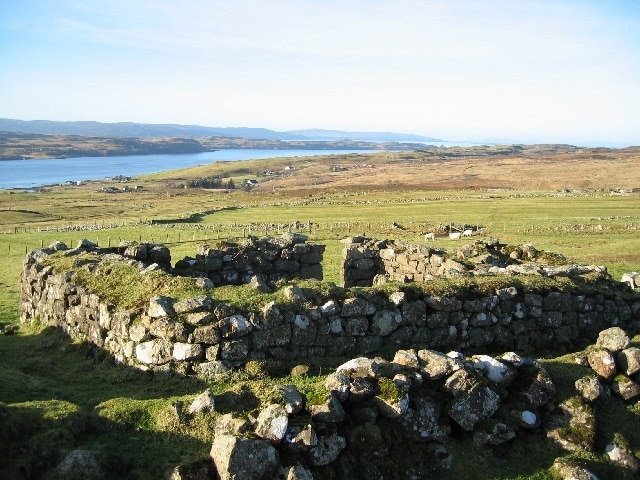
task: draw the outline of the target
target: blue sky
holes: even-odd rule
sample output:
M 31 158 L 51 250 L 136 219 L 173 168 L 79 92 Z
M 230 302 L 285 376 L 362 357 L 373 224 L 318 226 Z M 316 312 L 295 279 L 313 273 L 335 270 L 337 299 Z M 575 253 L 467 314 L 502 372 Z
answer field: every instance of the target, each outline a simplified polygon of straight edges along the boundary
M 633 0 L 582 1 L 514 0 L 180 0 L 0 0 L 0 117 L 24 119 L 121 121 L 260 127 L 282 130 L 309 128 L 415 133 L 453 140 L 501 139 L 510 141 L 613 145 L 640 145 L 640 2 Z

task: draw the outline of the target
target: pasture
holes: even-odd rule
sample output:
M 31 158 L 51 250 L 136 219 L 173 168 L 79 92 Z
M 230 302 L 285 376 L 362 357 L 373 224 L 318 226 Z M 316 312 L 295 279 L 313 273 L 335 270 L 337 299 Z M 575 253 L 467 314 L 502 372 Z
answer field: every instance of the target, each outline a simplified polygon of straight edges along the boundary
M 436 238 L 427 243 L 444 248 L 458 248 L 476 236 L 450 240 L 446 231 L 451 225 L 481 228 L 478 237 L 495 237 L 507 244 L 531 243 L 538 249 L 561 253 L 574 263 L 605 265 L 616 279 L 627 271 L 640 271 L 640 194 L 633 184 L 640 175 L 636 152 L 613 152 L 570 157 L 545 154 L 541 158 L 426 159 L 417 154 L 391 153 L 310 159 L 281 159 L 221 163 L 137 178 L 141 191 L 112 194 L 102 191 L 109 181 L 92 182 L 81 186 L 54 186 L 37 193 L 12 192 L 0 195 L 0 324 L 18 323 L 19 277 L 25 252 L 59 240 L 73 246 L 84 237 L 106 247 L 127 240 L 163 243 L 171 248 L 173 262 L 195 253 L 200 243 L 252 235 L 278 235 L 288 231 L 304 233 L 312 241 L 327 244 L 323 265 L 325 280 L 338 283 L 343 237 L 354 235 L 398 239 L 424 245 L 426 232 L 436 232 Z M 24 325 L 16 335 L 0 335 L 0 417 L 10 425 L 33 425 L 21 435 L 11 430 L 5 440 L 22 453 L 14 459 L 0 457 L 0 475 L 10 471 L 12 462 L 25 462 L 37 473 L 57 457 L 57 448 L 83 447 L 100 452 L 100 460 L 118 466 L 110 472 L 120 478 L 158 479 L 174 464 L 207 455 L 214 426 L 201 418 L 180 425 L 170 407 L 175 401 L 188 401 L 208 386 L 219 397 L 222 409 L 251 412 L 278 381 L 295 383 L 309 396 L 317 395 L 324 380 L 321 375 L 271 377 L 258 368 L 244 370 L 213 383 L 169 377 L 159 381 L 146 374 L 116 365 L 88 346 L 74 343 L 61 334 Z M 553 479 L 548 467 L 558 453 L 537 437 L 530 442 L 494 456 L 465 444 L 449 446 L 460 461 L 448 478 Z M 598 434 L 600 444 L 617 431 L 624 431 L 634 448 L 640 448 L 640 437 L 627 427 L 637 421 L 637 408 L 613 404 Z M 238 186 L 247 178 L 259 178 L 259 186 L 249 190 L 213 191 L 183 188 L 187 179 L 220 174 L 230 176 Z M 576 372 L 573 356 L 547 360 L 564 398 L 572 395 Z M 601 455 L 586 453 L 574 455 L 605 477 L 616 472 Z M 62 440 L 47 431 L 65 432 Z M 337 163 L 347 170 L 334 171 Z
M 103 246 L 114 246 L 124 240 L 164 243 L 171 249 L 173 261 L 195 254 L 198 244 L 220 239 L 280 234 L 290 231 L 305 233 L 312 241 L 327 244 L 324 265 L 325 280 L 339 283 L 339 267 L 342 245 L 339 240 L 354 235 L 398 239 L 413 243 L 425 243 L 424 233 L 435 232 L 437 238 L 429 243 L 441 248 L 455 248 L 474 240 L 476 235 L 451 241 L 446 232 L 450 225 L 468 225 L 481 228 L 477 236 L 496 237 L 503 243 L 518 245 L 531 242 L 536 248 L 563 254 L 572 262 L 607 266 L 611 274 L 618 279 L 624 272 L 640 270 L 640 194 L 612 195 L 604 191 L 579 194 L 547 192 L 528 193 L 463 191 L 425 192 L 359 192 L 300 197 L 287 202 L 255 192 L 235 192 L 230 194 L 194 192 L 194 196 L 172 196 L 157 199 L 153 206 L 134 198 L 136 194 L 121 194 L 129 198 L 117 198 L 117 209 L 122 203 L 131 202 L 126 212 L 119 215 L 112 211 L 114 194 L 62 190 L 62 192 L 21 194 L 2 197 L 0 233 L 0 294 L 2 298 L 2 314 L 5 321 L 15 321 L 18 290 L 18 280 L 22 259 L 26 252 L 60 240 L 72 246 L 85 237 Z M 28 204 L 28 212 L 15 209 L 16 203 Z M 147 198 L 155 193 L 151 190 L 144 194 Z M 16 202 L 9 208 L 7 200 Z

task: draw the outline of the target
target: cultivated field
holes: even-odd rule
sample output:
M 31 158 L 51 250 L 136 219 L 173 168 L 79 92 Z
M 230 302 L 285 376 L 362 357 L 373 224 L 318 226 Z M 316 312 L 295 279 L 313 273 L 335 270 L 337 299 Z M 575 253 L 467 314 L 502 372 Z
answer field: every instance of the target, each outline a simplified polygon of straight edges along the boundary
M 340 239 L 354 234 L 424 243 L 424 233 L 437 232 L 435 246 L 459 248 L 444 232 L 452 225 L 482 227 L 482 235 L 495 237 L 508 244 L 532 243 L 536 248 L 564 254 L 571 262 L 606 265 L 614 277 L 640 268 L 640 148 L 623 150 L 501 147 L 370 154 L 218 163 L 137 178 L 129 186 L 143 187 L 131 192 L 105 193 L 102 188 L 128 186 L 105 181 L 76 186 L 50 186 L 36 193 L 4 192 L 0 198 L 0 323 L 16 324 L 21 262 L 26 251 L 60 240 L 73 245 L 84 237 L 102 245 L 114 245 L 123 240 L 142 240 L 168 244 L 174 261 L 195 253 L 198 244 L 217 239 L 298 231 L 327 246 L 324 263 L 325 280 L 339 283 Z M 210 444 L 211 425 L 174 426 L 167 418 L 167 408 L 177 400 L 187 400 L 206 387 L 200 381 L 171 378 L 162 382 L 118 366 L 85 346 L 74 344 L 61 335 L 23 326 L 20 333 L 10 336 L 0 335 L 0 419 L 43 425 L 24 437 L 0 434 L 0 445 L 7 440 L 23 442 L 24 459 L 37 472 L 56 458 L 55 437 L 47 437 L 48 428 L 79 430 L 74 443 L 103 452 L 103 460 L 122 462 L 122 478 L 157 478 L 172 464 L 206 455 Z M 543 444 L 533 443 L 529 448 L 517 447 L 499 462 L 477 451 L 469 456 L 476 470 L 453 469 L 451 478 L 553 478 L 548 471 L 553 454 Z M 242 373 L 210 387 L 219 395 L 233 388 L 241 398 L 243 389 L 268 389 L 271 382 L 256 374 Z M 250 178 L 259 181 L 255 187 L 230 191 L 183 188 L 190 179 L 217 176 L 231 178 L 238 187 Z M 568 395 L 573 383 L 571 358 L 550 360 L 550 367 L 561 379 L 562 394 Z M 622 404 L 602 432 L 603 436 L 639 419 L 633 409 Z M 605 460 L 587 452 L 582 459 L 604 473 L 611 472 Z M 323 381 L 322 376 L 294 380 L 309 392 Z M 42 466 L 28 457 L 39 449 L 46 450 Z M 0 455 L 0 477 L 13 461 Z M 640 438 L 632 437 L 633 448 L 640 449 Z

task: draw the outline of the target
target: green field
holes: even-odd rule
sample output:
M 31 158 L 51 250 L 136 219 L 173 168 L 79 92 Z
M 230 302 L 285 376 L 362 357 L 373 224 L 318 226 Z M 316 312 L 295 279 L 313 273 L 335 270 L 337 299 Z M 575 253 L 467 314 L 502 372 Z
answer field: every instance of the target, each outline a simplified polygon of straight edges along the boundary
M 425 232 L 442 232 L 449 224 L 482 226 L 482 236 L 494 237 L 507 244 L 532 243 L 536 248 L 564 254 L 570 262 L 605 265 L 615 279 L 627 271 L 640 271 L 640 194 L 613 195 L 605 191 L 586 192 L 457 190 L 385 189 L 336 189 L 217 193 L 182 190 L 168 186 L 169 177 L 187 178 L 193 173 L 179 172 L 141 178 L 147 190 L 141 194 L 107 195 L 92 186 L 75 190 L 60 188 L 41 193 L 3 195 L 0 201 L 0 323 L 18 324 L 19 278 L 25 252 L 60 240 L 72 246 L 85 237 L 105 247 L 126 240 L 149 241 L 169 245 L 173 261 L 195 253 L 199 244 L 222 239 L 297 231 L 327 246 L 323 264 L 325 280 L 338 283 L 343 238 L 352 235 L 399 239 L 423 244 Z M 51 469 L 72 447 L 93 450 L 102 465 L 109 465 L 108 478 L 163 479 L 172 466 L 206 456 L 210 447 L 214 418 L 196 418 L 181 424 L 172 409 L 174 401 L 188 401 L 208 386 L 219 397 L 220 412 L 235 410 L 253 412 L 275 383 L 292 382 L 311 397 L 316 393 L 324 377 L 311 375 L 296 377 L 255 369 L 237 372 L 214 383 L 174 376 L 159 378 L 114 363 L 107 356 L 89 345 L 75 343 L 52 329 L 22 326 L 14 335 L 0 335 L 0 478 L 10 478 L 17 469 L 25 472 L 23 478 L 52 478 Z M 529 443 L 516 445 L 511 450 L 488 453 L 473 448 L 470 443 L 449 446 L 459 460 L 446 478 L 471 479 L 553 479 L 548 467 L 559 452 L 549 447 L 544 436 L 532 436 Z M 616 431 L 621 432 L 639 453 L 638 408 L 613 399 L 599 428 L 597 444 L 600 448 Z M 560 386 L 559 397 L 572 396 L 572 384 L 579 375 L 570 356 L 546 361 Z M 599 453 L 572 454 L 589 465 L 601 478 L 626 478 Z M 452 242 L 443 234 L 432 244 L 444 248 L 459 248 L 465 241 Z M 247 163 L 247 177 L 263 167 L 264 161 L 257 167 Z M 91 225 L 99 229 L 77 231 Z
M 121 222 L 124 226 L 87 231 L 46 232 L 31 223 L 23 223 L 16 229 L 15 222 L 7 222 L 4 234 L 0 234 L 0 289 L 4 321 L 15 322 L 19 275 L 25 252 L 60 240 L 72 246 L 85 237 L 103 246 L 114 246 L 123 240 L 138 240 L 163 243 L 170 247 L 174 261 L 196 252 L 198 244 L 219 239 L 281 234 L 292 230 L 307 234 L 311 241 L 325 243 L 327 247 L 324 264 L 325 279 L 337 283 L 342 245 L 338 240 L 353 235 L 399 239 L 415 243 L 424 243 L 424 233 L 440 230 L 451 223 L 475 225 L 485 228 L 481 235 L 498 238 L 503 243 L 515 245 L 531 243 L 538 249 L 561 253 L 574 263 L 605 265 L 614 278 L 619 278 L 624 272 L 640 270 L 640 198 L 638 194 L 623 196 L 601 195 L 577 196 L 559 196 L 549 193 L 520 195 L 496 194 L 489 195 L 470 192 L 412 192 L 392 195 L 380 193 L 364 193 L 348 200 L 340 197 L 317 200 L 299 199 L 286 205 L 260 204 L 254 199 L 241 198 L 240 208 L 227 208 L 198 216 L 198 223 L 174 222 L 185 210 L 175 203 L 165 223 L 141 225 L 132 220 Z M 455 248 L 460 245 L 442 234 L 433 244 L 443 248 Z M 222 208 L 218 204 L 201 202 L 202 211 Z M 70 225 L 78 227 L 95 223 L 75 220 Z M 94 224 L 117 224 L 114 220 L 106 219 Z M 392 223 L 400 225 L 404 229 L 393 229 Z M 55 227 L 48 222 L 42 229 Z M 191 198 L 185 204 L 193 208 Z

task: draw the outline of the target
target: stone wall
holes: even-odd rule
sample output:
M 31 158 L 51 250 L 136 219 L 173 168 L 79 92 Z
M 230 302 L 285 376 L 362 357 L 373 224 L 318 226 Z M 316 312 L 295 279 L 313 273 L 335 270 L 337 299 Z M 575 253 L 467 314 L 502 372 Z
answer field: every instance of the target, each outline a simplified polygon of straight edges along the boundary
M 606 274 L 606 268 L 601 266 L 568 264 L 562 255 L 538 250 L 529 244 L 515 247 L 499 243 L 496 239 L 483 239 L 464 244 L 457 250 L 448 251 L 427 245 L 418 245 L 390 240 L 380 240 L 363 237 L 352 237 L 344 240 L 345 246 L 343 251 L 342 278 L 345 287 L 360 286 L 370 286 L 391 281 L 404 283 L 428 281 L 437 278 L 449 278 L 465 276 L 504 275 L 526 274 L 551 277 L 559 275 L 580 275 L 588 273 Z
M 343 251 L 342 278 L 345 287 L 358 286 L 372 286 L 380 276 L 393 281 L 425 281 L 438 275 L 445 260 L 445 252 L 428 246 L 421 246 L 395 242 L 388 240 L 380 240 L 361 237 L 352 237 L 344 240 L 345 246 Z
M 372 296 L 369 292 L 335 289 L 329 298 L 318 298 L 318 294 L 290 285 L 283 289 L 284 301 L 272 301 L 253 311 L 234 309 L 211 298 L 215 291 L 204 289 L 202 295 L 180 301 L 167 297 L 153 297 L 144 307 L 134 311 L 122 311 L 75 282 L 72 273 L 55 271 L 46 261 L 51 249 L 33 251 L 26 257 L 22 276 L 21 321 L 59 326 L 76 339 L 89 341 L 107 350 L 120 362 L 145 369 L 172 370 L 187 373 L 213 373 L 241 365 L 252 359 L 271 359 L 289 362 L 368 355 L 405 348 L 496 352 L 514 350 L 524 354 L 567 350 L 593 341 L 600 330 L 615 325 L 637 332 L 640 325 L 640 297 L 627 292 L 624 296 L 608 290 L 591 295 L 562 292 L 535 293 L 512 287 L 499 290 L 490 295 L 460 298 L 429 296 L 419 289 L 400 287 Z M 149 274 L 149 264 L 123 255 L 110 253 L 95 261 L 106 262 L 124 261 L 137 265 L 142 275 Z M 82 248 L 63 252 L 72 256 L 87 250 L 101 251 L 86 243 Z M 213 258 L 202 252 L 200 261 Z M 84 268 L 95 269 L 95 265 L 85 264 Z
M 260 238 L 250 237 L 237 242 L 221 242 L 215 246 L 205 245 L 200 246 L 195 258 L 188 257 L 177 263 L 175 269 L 177 273 L 189 275 L 203 274 L 212 280 L 215 285 L 234 285 L 250 283 L 252 277 L 258 275 L 267 283 L 274 283 L 282 279 L 288 280 L 297 279 L 323 279 L 322 264 L 325 246 L 321 244 L 307 243 L 307 237 L 300 234 L 286 234 L 278 238 L 266 237 Z

